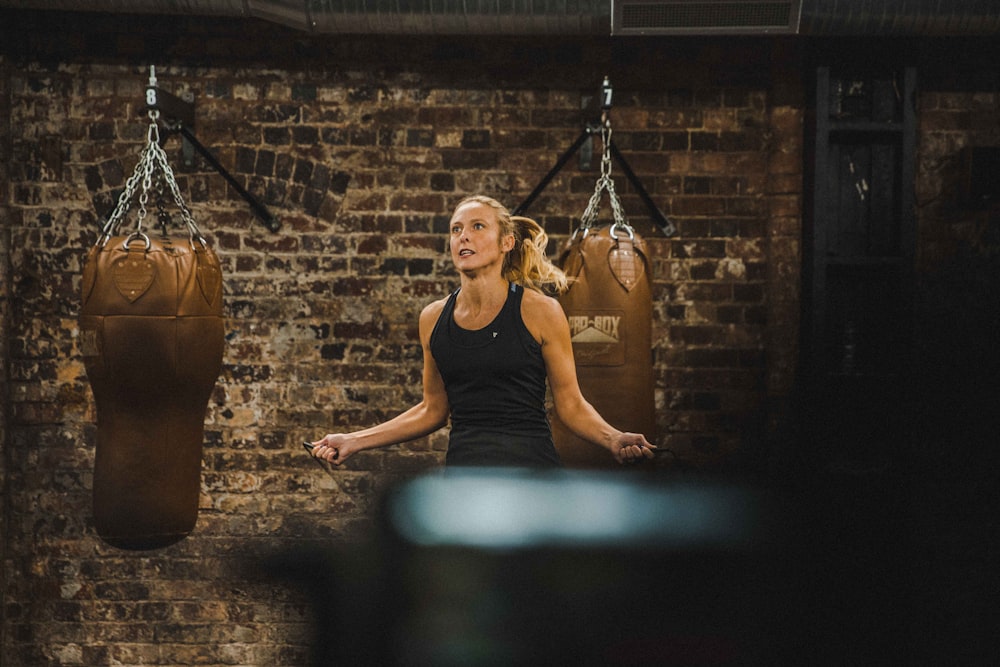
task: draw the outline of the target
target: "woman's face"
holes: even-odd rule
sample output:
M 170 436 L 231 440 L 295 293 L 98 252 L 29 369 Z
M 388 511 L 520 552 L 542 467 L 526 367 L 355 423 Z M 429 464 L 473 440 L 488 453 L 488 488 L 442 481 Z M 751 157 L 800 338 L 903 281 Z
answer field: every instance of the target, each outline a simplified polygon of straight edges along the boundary
M 476 202 L 467 202 L 456 209 L 450 224 L 450 250 L 453 261 L 460 272 L 476 272 L 496 266 L 498 270 L 502 267 L 505 254 L 513 248 L 514 242 L 513 235 L 502 236 L 496 210 L 489 205 Z

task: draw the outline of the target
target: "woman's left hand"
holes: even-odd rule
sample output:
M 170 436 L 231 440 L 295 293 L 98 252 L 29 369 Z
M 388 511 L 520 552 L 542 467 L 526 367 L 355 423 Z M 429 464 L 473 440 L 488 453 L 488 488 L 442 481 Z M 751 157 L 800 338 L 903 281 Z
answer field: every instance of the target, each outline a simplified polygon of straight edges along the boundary
M 644 459 L 652 459 L 654 456 L 655 445 L 650 444 L 642 434 L 625 432 L 619 435 L 612 445 L 612 454 L 619 463 L 636 463 Z

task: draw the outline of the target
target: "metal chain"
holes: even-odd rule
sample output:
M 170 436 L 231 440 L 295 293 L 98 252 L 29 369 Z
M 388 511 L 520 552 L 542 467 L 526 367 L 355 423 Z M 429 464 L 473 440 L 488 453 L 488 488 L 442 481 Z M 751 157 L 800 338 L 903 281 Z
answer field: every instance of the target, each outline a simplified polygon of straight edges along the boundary
M 128 209 L 128 204 L 134 197 L 138 183 L 143 173 L 141 167 L 144 155 L 138 163 L 134 172 L 127 180 L 124 189 L 120 195 L 115 208 L 102 228 L 101 239 L 100 244 L 104 245 L 107 241 L 117 230 L 121 223 L 124 216 Z
M 168 163 L 166 154 L 158 144 L 156 144 L 156 157 L 161 168 L 164 177 L 176 204 L 180 211 L 182 219 L 187 227 L 191 236 L 192 240 L 197 240 L 204 246 L 207 244 L 194 220 L 192 215 L 181 194 L 173 173 Z
M 614 187 L 614 182 L 611 176 L 611 138 L 612 132 L 610 120 L 605 120 L 601 127 L 602 146 L 601 175 L 596 184 L 595 189 L 582 216 L 580 229 L 583 229 L 585 237 L 597 221 L 603 191 L 607 191 L 612 210 L 614 222 L 611 231 L 613 237 L 617 229 L 621 229 L 627 232 L 630 237 L 634 237 L 634 231 L 628 222 L 619 198 Z
M 135 229 L 124 242 L 126 246 L 133 240 L 144 239 L 149 248 L 149 239 L 143 230 L 143 225 L 147 212 L 147 205 L 155 171 L 159 169 L 163 179 L 167 184 L 184 222 L 188 229 L 192 243 L 197 240 L 204 248 L 207 244 L 195 222 L 180 192 L 165 152 L 160 145 L 158 122 L 159 112 L 155 110 L 149 110 L 150 122 L 147 134 L 147 141 L 134 170 L 118 200 L 115 208 L 102 228 L 99 245 L 104 246 L 110 238 L 117 233 L 128 212 L 137 190 L 141 186 L 138 199 L 138 210 Z
M 150 116 L 152 121 L 147 132 L 147 150 L 142 154 L 146 159 L 140 159 L 140 165 L 143 171 L 142 188 L 139 198 L 139 209 L 136 222 L 135 234 L 141 234 L 143 222 L 147 213 L 146 205 L 148 201 L 149 193 L 152 187 L 152 179 L 154 168 L 154 161 L 146 157 L 152 152 L 159 148 L 159 134 L 155 116 L 159 112 L 151 112 Z
M 164 183 L 165 179 L 162 175 L 157 179 L 155 187 L 157 215 L 157 224 L 160 229 L 162 235 L 166 236 L 172 221 L 169 213 L 166 209 L 164 198 L 165 188 Z

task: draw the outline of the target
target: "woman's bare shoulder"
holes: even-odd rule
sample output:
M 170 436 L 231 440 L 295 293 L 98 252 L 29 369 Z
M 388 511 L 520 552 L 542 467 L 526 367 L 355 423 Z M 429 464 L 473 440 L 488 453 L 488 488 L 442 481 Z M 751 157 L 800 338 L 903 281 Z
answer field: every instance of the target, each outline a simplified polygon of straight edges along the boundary
M 421 311 L 419 320 L 422 327 L 429 325 L 432 326 L 440 316 L 449 298 L 445 297 L 444 298 L 434 301 L 426 305 Z
M 562 316 L 563 312 L 562 306 L 556 298 L 541 293 L 530 289 L 525 289 L 522 301 L 524 311 L 536 312 L 546 316 L 551 316 L 555 314 Z
M 557 330 L 567 326 L 565 312 L 557 299 L 532 290 L 526 289 L 522 301 L 522 319 L 528 329 L 539 343 L 551 338 L 553 327 Z

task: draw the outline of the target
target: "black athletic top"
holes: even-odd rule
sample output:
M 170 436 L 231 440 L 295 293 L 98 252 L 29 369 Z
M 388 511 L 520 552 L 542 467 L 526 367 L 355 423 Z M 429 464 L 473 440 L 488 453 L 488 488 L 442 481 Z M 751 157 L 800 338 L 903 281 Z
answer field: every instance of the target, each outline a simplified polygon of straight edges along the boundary
M 521 316 L 522 286 L 511 284 L 505 304 L 495 319 L 486 327 L 474 331 L 463 329 L 456 324 L 453 315 L 458 289 L 450 295 L 431 335 L 430 348 L 444 382 L 451 412 L 451 429 L 446 465 L 511 466 L 560 466 L 560 461 L 553 443 L 550 425 L 545 412 L 546 373 L 540 345 L 528 331 Z

